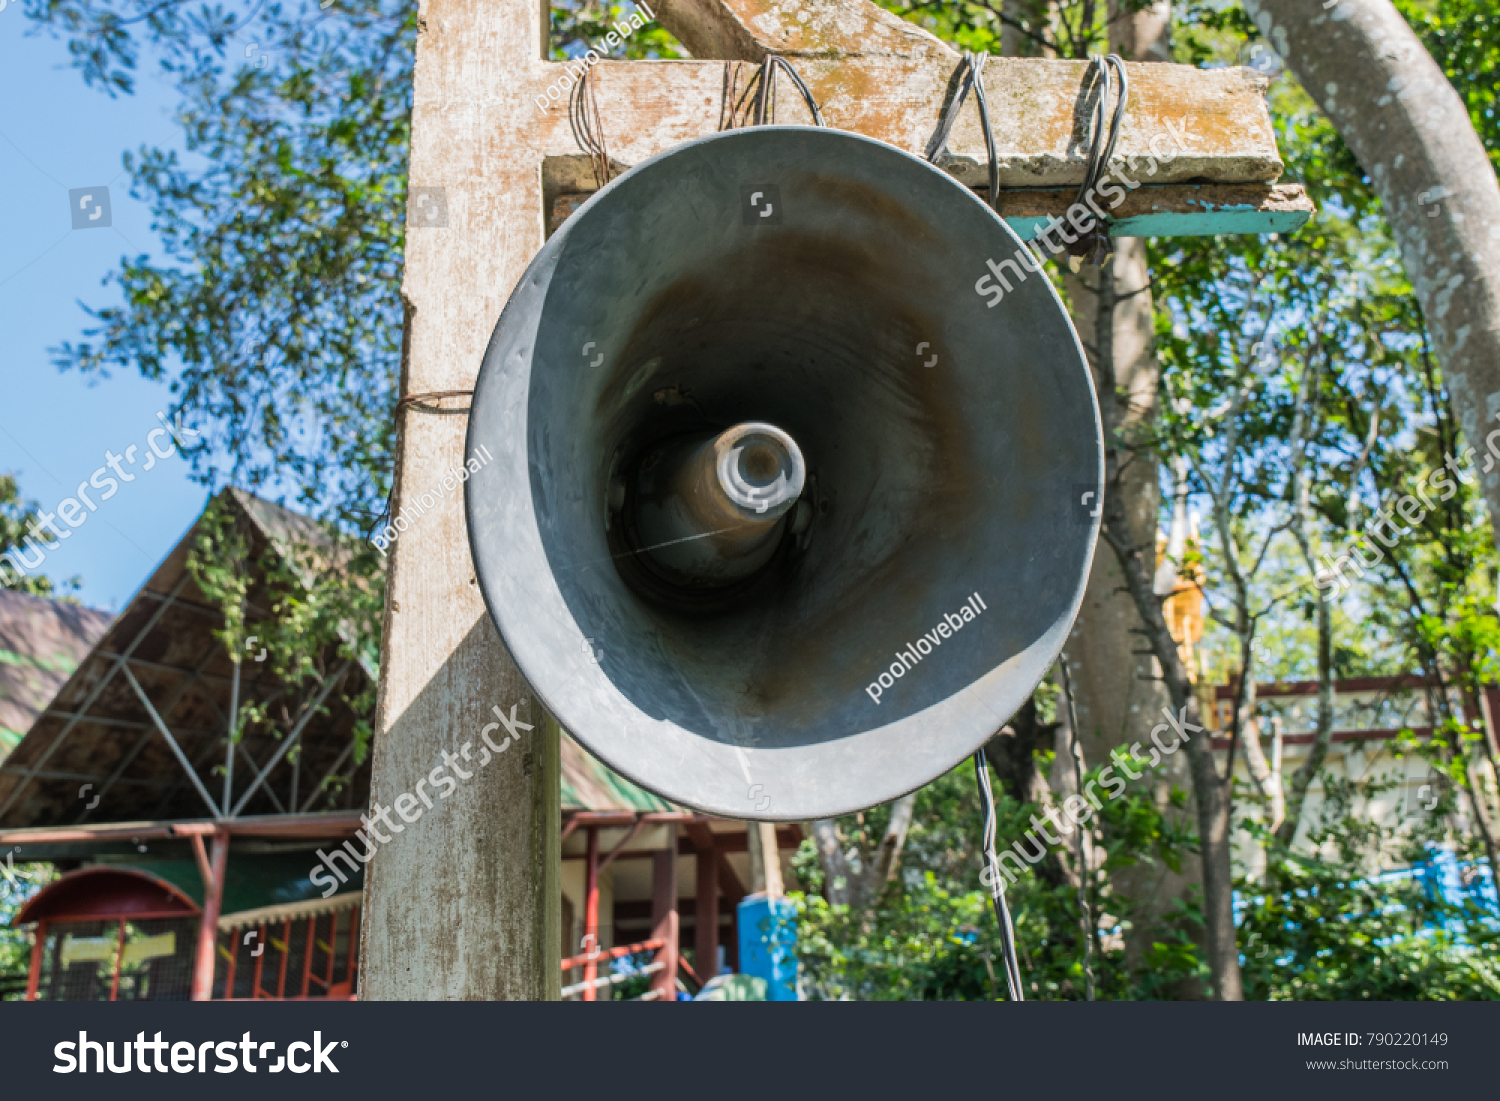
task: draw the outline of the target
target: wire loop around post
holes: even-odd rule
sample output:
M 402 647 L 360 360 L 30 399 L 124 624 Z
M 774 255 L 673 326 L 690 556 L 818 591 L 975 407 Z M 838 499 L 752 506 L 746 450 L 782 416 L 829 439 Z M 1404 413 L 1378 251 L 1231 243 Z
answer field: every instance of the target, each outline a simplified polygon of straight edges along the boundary
M 598 188 L 602 188 L 610 181 L 611 167 L 604 136 L 601 115 L 597 101 L 593 69 L 587 68 L 572 89 L 569 100 L 569 121 L 575 141 L 590 158 Z
M 774 112 L 775 74 L 777 70 L 785 71 L 795 85 L 810 113 L 814 124 L 821 127 L 826 126 L 818 106 L 808 86 L 790 63 L 780 56 L 768 54 L 757 67 L 741 92 L 739 86 L 740 62 L 728 61 L 725 65 L 719 128 L 719 132 L 755 125 L 775 124 Z M 744 106 L 753 94 L 754 100 L 747 112 Z
M 961 83 L 942 118 L 938 129 L 929 143 L 926 158 L 934 164 L 942 152 L 964 102 L 972 88 L 975 95 L 985 140 L 988 159 L 988 197 L 990 208 L 998 213 L 999 189 L 999 175 L 997 150 L 982 77 L 983 69 L 990 55 L 965 51 L 957 72 L 961 75 Z
M 825 126 L 816 102 L 808 86 L 790 63 L 780 56 L 769 54 L 763 60 L 759 75 L 760 85 L 754 120 L 754 125 L 774 124 L 774 96 L 775 76 L 778 69 L 784 71 L 796 86 L 811 114 L 815 126 Z
M 1093 55 L 1090 60 L 1099 82 L 1099 97 L 1094 110 L 1093 126 L 1084 178 L 1073 205 L 1087 208 L 1113 157 L 1129 98 L 1129 86 L 1124 61 L 1116 53 L 1105 56 Z M 1101 266 L 1112 250 L 1111 240 L 1101 214 L 1088 231 L 1079 233 L 1076 241 L 1065 247 L 1069 254 L 1091 259 Z M 1112 87 L 1112 71 L 1118 81 L 1119 89 L 1114 110 L 1106 126 L 1106 113 Z M 1091 206 L 1095 213 L 1099 214 L 1097 206 Z

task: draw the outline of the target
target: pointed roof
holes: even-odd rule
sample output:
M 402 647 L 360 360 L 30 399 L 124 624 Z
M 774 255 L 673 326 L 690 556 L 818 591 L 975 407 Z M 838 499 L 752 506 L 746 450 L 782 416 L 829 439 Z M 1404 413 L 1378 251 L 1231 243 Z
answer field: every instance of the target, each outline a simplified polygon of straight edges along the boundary
M 233 810 L 249 815 L 356 808 L 368 804 L 370 764 L 352 761 L 355 713 L 342 701 L 359 693 L 375 676 L 367 661 L 346 662 L 332 652 L 321 656 L 322 680 L 284 685 L 266 664 L 244 659 L 239 665 L 240 702 L 261 701 L 271 706 L 278 720 L 245 727 L 235 753 L 231 805 L 222 808 L 227 727 L 236 665 L 213 632 L 223 629 L 223 614 L 198 587 L 186 565 L 204 518 L 200 516 L 126 605 L 70 670 L 59 670 L 60 685 L 0 768 L 0 829 L 111 822 L 218 817 Z M 285 555 L 293 543 L 334 546 L 325 531 L 313 521 L 238 490 L 220 494 L 250 524 L 252 570 L 267 544 Z M 336 778 L 343 784 L 337 795 L 316 793 L 324 778 Z M 299 722 L 298 753 L 286 751 Z M 262 769 L 265 782 L 249 790 Z
M 0 764 L 0 830 L 214 816 L 129 681 L 133 676 L 164 721 L 209 797 L 221 801 L 224 735 L 230 703 L 233 663 L 212 632 L 223 627 L 223 616 L 199 590 L 185 564 L 203 519 L 199 517 L 112 623 L 108 614 L 57 601 L 0 591 L 0 696 L 10 701 L 13 754 Z M 369 760 L 355 770 L 348 755 L 355 717 L 337 701 L 378 676 L 373 659 L 363 654 L 325 703 L 328 713 L 311 718 L 302 738 L 297 802 L 304 802 L 324 775 L 335 771 L 349 782 L 343 798 L 295 807 L 279 806 L 262 788 L 241 811 L 249 815 L 368 805 Z M 653 812 L 680 809 L 609 770 L 564 732 L 561 747 L 561 803 L 564 810 Z M 222 492 L 260 537 L 288 558 L 293 547 L 324 549 L 333 557 L 346 553 L 320 523 L 239 489 Z M 242 797 L 250 779 L 280 748 L 279 732 L 247 729 L 236 757 L 233 805 Z M 263 699 L 280 688 L 262 664 L 241 662 L 241 701 Z M 290 765 L 284 757 L 275 764 L 265 784 L 279 799 L 290 799 Z

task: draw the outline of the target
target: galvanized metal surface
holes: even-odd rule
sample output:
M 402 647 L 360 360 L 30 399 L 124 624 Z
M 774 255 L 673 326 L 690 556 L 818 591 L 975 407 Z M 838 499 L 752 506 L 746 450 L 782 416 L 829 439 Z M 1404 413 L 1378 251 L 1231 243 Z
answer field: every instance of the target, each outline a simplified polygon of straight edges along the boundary
M 1024 701 L 1055 659 L 1079 606 L 1098 528 L 1082 495 L 1101 488 L 1102 452 L 1097 404 L 1078 340 L 1048 280 L 1032 274 L 990 309 L 973 284 L 1021 245 L 1015 234 L 951 177 L 881 142 L 827 130 L 773 126 L 698 139 L 644 163 L 606 188 L 552 237 L 526 272 L 495 330 L 476 389 L 466 451 L 483 446 L 495 457 L 466 483 L 470 546 L 483 596 L 516 662 L 552 713 L 591 751 L 630 779 L 677 802 L 727 816 L 795 821 L 882 803 L 935 778 L 975 749 Z M 654 444 L 671 434 L 720 429 L 760 419 L 789 431 L 806 455 L 812 521 L 734 604 L 693 615 L 637 595 L 615 565 L 609 483 Z M 925 634 L 932 640 L 920 658 L 874 700 L 865 688 Z
M 790 525 L 781 518 L 797 504 L 805 483 L 805 463 L 794 439 L 772 425 L 748 421 L 715 434 L 705 432 L 670 438 L 664 447 L 642 459 L 633 474 L 617 474 L 609 489 L 610 529 L 621 529 L 615 544 L 643 567 L 656 570 L 665 584 L 709 592 L 751 577 L 772 560 Z M 798 519 L 804 527 L 810 515 L 805 504 Z

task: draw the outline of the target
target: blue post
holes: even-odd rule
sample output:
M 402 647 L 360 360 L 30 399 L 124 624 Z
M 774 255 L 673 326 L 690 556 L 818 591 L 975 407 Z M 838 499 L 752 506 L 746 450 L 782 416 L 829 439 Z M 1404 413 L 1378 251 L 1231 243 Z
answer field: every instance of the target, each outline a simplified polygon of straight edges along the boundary
M 741 974 L 762 978 L 766 981 L 768 1001 L 797 1001 L 797 978 L 795 905 L 785 898 L 770 899 L 764 894 L 753 894 L 745 897 L 738 905 L 739 961 Z

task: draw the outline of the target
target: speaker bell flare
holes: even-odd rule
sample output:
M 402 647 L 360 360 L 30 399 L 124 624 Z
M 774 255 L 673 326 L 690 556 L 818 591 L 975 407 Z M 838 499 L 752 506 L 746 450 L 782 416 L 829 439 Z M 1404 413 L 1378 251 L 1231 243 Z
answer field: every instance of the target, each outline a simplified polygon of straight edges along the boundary
M 468 445 L 494 455 L 465 485 L 470 542 L 482 594 L 508 649 L 543 703 L 582 744 L 619 773 L 673 801 L 718 815 L 774 821 L 827 817 L 888 801 L 935 778 L 973 752 L 1016 711 L 1057 658 L 1080 606 L 1097 536 L 1104 449 L 1092 383 L 1078 339 L 1046 275 L 1021 273 L 998 302 L 974 284 L 1023 246 L 1006 224 L 946 173 L 879 141 L 816 127 L 756 127 L 694 140 L 644 162 L 599 191 L 545 243 L 504 309 L 486 354 L 472 403 Z

